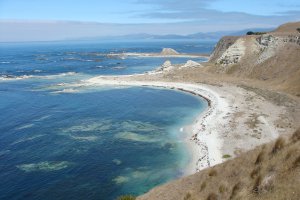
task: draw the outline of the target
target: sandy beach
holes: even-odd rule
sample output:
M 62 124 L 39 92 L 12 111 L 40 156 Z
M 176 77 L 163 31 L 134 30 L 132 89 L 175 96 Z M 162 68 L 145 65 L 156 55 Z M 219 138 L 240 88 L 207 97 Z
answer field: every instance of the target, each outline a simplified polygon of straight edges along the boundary
M 220 98 L 217 93 L 214 92 L 210 89 L 200 85 L 182 83 L 162 82 L 133 81 L 107 80 L 107 76 L 104 81 L 101 77 L 96 77 L 91 79 L 87 81 L 88 84 L 99 85 L 110 85 L 127 86 L 139 86 L 160 87 L 169 89 L 173 89 L 190 93 L 194 95 L 200 96 L 209 101 L 208 109 L 200 114 L 194 121 L 194 123 L 183 128 L 183 131 L 188 134 L 185 141 L 192 154 L 192 159 L 189 165 L 185 171 L 185 175 L 192 174 L 200 170 L 215 164 L 222 162 L 222 156 L 220 147 L 222 143 L 222 138 L 218 137 L 217 132 L 210 128 L 206 128 L 208 123 L 210 124 L 217 119 L 219 123 L 221 119 L 223 123 L 227 123 L 225 118 L 223 119 L 226 113 L 228 107 L 226 101 Z
M 186 142 L 192 154 L 192 159 L 190 163 L 187 167 L 184 174 L 189 175 L 206 168 L 221 163 L 226 160 L 233 158 L 244 152 L 257 146 L 275 139 L 280 135 L 293 130 L 293 128 L 288 126 L 281 128 L 278 126 L 278 122 L 284 116 L 288 124 L 291 120 L 286 107 L 277 105 L 254 92 L 242 87 L 230 83 L 216 84 L 208 84 L 179 81 L 174 82 L 165 80 L 161 77 L 161 73 L 142 74 L 118 76 L 100 76 L 85 80 L 73 85 L 74 88 L 84 86 L 135 86 L 158 87 L 178 90 L 202 97 L 208 101 L 209 106 L 207 110 L 199 114 L 192 124 L 184 127 L 184 132 L 187 133 Z

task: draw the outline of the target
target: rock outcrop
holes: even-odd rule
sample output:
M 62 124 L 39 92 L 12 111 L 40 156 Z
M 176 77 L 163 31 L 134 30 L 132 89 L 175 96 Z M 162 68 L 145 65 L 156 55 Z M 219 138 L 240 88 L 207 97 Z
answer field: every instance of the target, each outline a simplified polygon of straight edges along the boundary
M 201 64 L 192 60 L 188 60 L 185 64 L 180 67 L 180 68 L 193 67 L 203 67 Z
M 172 65 L 171 61 L 168 60 L 164 62 L 161 66 L 161 67 L 156 70 L 156 72 L 159 72 L 168 71 L 174 68 Z
M 216 62 L 217 64 L 226 65 L 235 64 L 239 62 L 245 54 L 245 48 L 246 50 L 245 44 L 245 40 L 244 42 L 243 38 L 239 38 L 230 46 L 226 49 L 222 55 L 218 58 Z
M 179 55 L 179 53 L 175 50 L 171 48 L 163 48 L 163 49 L 160 54 L 163 55 Z
M 232 45 L 234 44 L 239 37 L 235 36 L 226 36 L 220 39 L 220 40 L 215 47 L 215 49 L 211 56 L 210 57 L 210 62 L 214 62 L 221 57 L 224 52 Z
M 209 61 L 214 66 L 210 68 L 211 72 L 230 74 L 236 76 L 267 81 L 272 81 L 272 84 L 277 84 L 278 88 L 279 88 L 300 96 L 300 81 L 298 77 L 300 77 L 300 22 L 295 23 L 289 23 L 281 26 L 274 31 L 260 35 L 247 35 L 239 37 L 223 37 L 216 46 L 214 51 Z

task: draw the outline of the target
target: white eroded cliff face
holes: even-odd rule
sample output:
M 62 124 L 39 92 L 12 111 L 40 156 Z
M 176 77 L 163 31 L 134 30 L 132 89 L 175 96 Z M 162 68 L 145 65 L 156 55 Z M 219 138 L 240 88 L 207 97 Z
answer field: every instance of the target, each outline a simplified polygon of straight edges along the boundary
M 238 64 L 244 57 L 246 62 L 250 62 L 255 66 L 263 63 L 274 56 L 285 47 L 291 45 L 295 45 L 300 46 L 300 34 L 279 34 L 269 33 L 258 36 L 244 36 L 237 39 L 233 44 L 229 45 L 221 44 L 217 44 L 220 46 L 226 46 L 228 49 L 220 51 L 220 49 L 216 48 L 212 55 L 217 55 L 220 57 L 209 60 L 224 67 L 236 64 Z M 226 40 L 221 40 L 221 42 L 226 43 Z
M 245 46 L 245 42 L 243 38 L 239 38 L 239 39 L 235 41 L 235 43 L 228 48 L 221 56 L 216 62 L 218 64 L 225 65 L 229 65 L 238 63 L 241 60 L 245 54 L 246 47 Z
M 260 52 L 259 56 L 257 60 L 256 64 L 260 64 L 264 62 L 270 58 L 276 55 L 277 52 L 283 44 L 282 39 L 283 38 L 275 37 L 274 36 L 269 34 L 265 34 L 258 38 L 257 41 Z
M 235 41 L 240 37 L 236 36 L 224 36 L 224 37 L 220 39 L 220 40 L 216 45 L 213 52 L 210 57 L 209 62 L 215 63 L 220 57 L 229 47 L 235 43 Z
M 300 34 L 299 36 L 295 35 L 283 35 L 279 36 L 270 34 L 265 34 L 258 38 L 257 37 L 257 42 L 259 49 L 260 53 L 258 58 L 256 64 L 260 64 L 271 58 L 277 54 L 281 49 L 283 47 L 286 45 L 297 44 L 295 45 L 300 45 Z

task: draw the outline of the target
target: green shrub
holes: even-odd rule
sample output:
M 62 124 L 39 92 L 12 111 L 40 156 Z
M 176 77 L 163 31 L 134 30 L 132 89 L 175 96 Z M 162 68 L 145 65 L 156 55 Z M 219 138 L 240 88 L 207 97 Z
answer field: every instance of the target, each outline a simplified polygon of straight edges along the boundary
M 245 34 L 250 35 L 262 35 L 267 33 L 265 32 L 257 32 L 249 31 Z
M 136 198 L 136 197 L 129 195 L 124 195 L 119 197 L 118 196 L 117 200 L 135 200 Z
M 230 158 L 232 156 L 228 154 L 225 154 L 225 156 L 224 154 L 222 158 Z

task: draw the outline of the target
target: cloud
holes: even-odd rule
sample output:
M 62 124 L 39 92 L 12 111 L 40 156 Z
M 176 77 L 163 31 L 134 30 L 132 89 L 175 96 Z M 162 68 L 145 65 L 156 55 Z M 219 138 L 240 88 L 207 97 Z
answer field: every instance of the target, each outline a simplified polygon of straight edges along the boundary
M 226 22 L 226 20 L 235 21 L 241 23 L 245 22 L 243 21 L 252 22 L 257 21 L 262 19 L 272 21 L 272 18 L 278 18 L 288 17 L 287 21 L 288 20 L 293 19 L 297 19 L 297 15 L 299 18 L 299 11 L 296 10 L 292 11 L 286 11 L 274 14 L 275 15 L 257 15 L 241 12 L 224 12 L 208 8 L 208 5 L 214 1 L 219 1 L 217 0 L 184 0 L 186 1 L 178 0 L 167 0 L 163 1 L 157 0 L 143 0 L 138 2 L 142 4 L 150 4 L 158 8 L 154 11 L 149 11 L 138 15 L 137 17 L 156 19 L 171 19 L 176 20 L 207 21 L 211 21 L 212 24 L 215 21 L 222 21 Z
M 215 0 L 174 0 L 140 0 L 135 3 L 144 4 L 148 4 L 152 5 L 157 6 L 157 8 L 165 10 L 181 11 L 186 10 L 194 10 L 208 6 L 211 3 L 218 0 Z
M 49 41 L 84 38 L 93 37 L 111 36 L 132 34 L 143 33 L 164 35 L 165 34 L 176 34 L 183 35 L 200 32 L 228 31 L 241 30 L 251 28 L 272 28 L 289 21 L 296 21 L 287 17 L 283 18 L 279 17 L 256 17 L 255 20 L 247 18 L 242 14 L 235 13 L 220 20 L 212 16 L 213 20 L 192 20 L 183 22 L 169 23 L 154 23 L 126 24 L 106 23 L 71 21 L 50 21 L 8 20 L 0 20 L 0 42 L 12 42 L 35 41 Z M 238 17 L 240 20 L 229 20 L 234 17 Z
M 211 9 L 209 6 L 211 2 L 216 2 L 221 0 L 140 0 L 133 0 L 131 1 L 145 6 L 145 10 L 130 11 L 129 16 L 136 19 L 141 23 L 106 23 L 92 22 L 70 21 L 64 21 L 50 20 L 46 21 L 30 20 L 0 20 L 0 42 L 19 41 L 42 41 L 72 39 L 90 37 L 112 36 L 121 35 L 142 33 L 155 34 L 179 34 L 183 35 L 201 32 L 230 31 L 235 31 L 252 28 L 272 28 L 287 22 L 300 20 L 300 12 L 295 6 L 294 10 L 278 12 L 271 15 L 256 15 L 243 12 L 227 12 Z
M 265 28 L 274 27 L 287 22 L 292 21 L 296 21 L 300 20 L 300 11 L 295 10 L 280 12 L 275 13 L 271 15 L 263 15 L 251 14 L 243 12 L 225 12 L 218 10 L 210 9 L 209 6 L 212 2 L 222 1 L 220 0 L 187 0 L 183 1 L 177 0 L 167 0 L 163 1 L 157 0 L 143 0 L 139 3 L 146 4 L 150 4 L 153 6 L 157 7 L 157 9 L 139 14 L 135 17 L 138 17 L 148 19 L 160 19 L 168 20 L 189 22 L 204 28 L 205 27 L 214 32 L 213 27 L 209 26 L 209 24 L 213 25 L 219 28 L 219 30 L 224 30 L 228 28 L 234 29 L 251 28 L 255 27 L 260 28 Z M 246 24 L 249 27 L 245 27 Z

